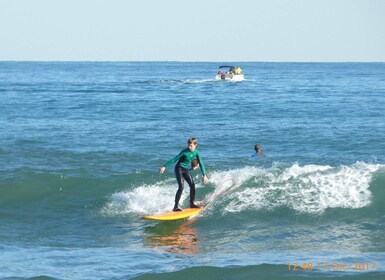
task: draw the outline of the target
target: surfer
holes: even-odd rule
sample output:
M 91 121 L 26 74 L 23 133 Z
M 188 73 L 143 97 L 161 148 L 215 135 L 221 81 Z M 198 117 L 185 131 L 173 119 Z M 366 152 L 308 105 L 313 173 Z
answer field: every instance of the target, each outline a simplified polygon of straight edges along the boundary
M 195 184 L 193 179 L 189 171 L 192 162 L 195 158 L 197 159 L 202 173 L 203 178 L 203 182 L 205 185 L 208 181 L 204 164 L 197 149 L 198 142 L 196 138 L 190 138 L 187 143 L 188 147 L 184 149 L 176 156 L 164 164 L 160 169 L 161 174 L 165 171 L 166 167 L 170 167 L 172 165 L 176 162 L 175 169 L 175 174 L 178 184 L 178 189 L 175 198 L 175 203 L 173 211 L 183 211 L 179 206 L 179 201 L 181 197 L 183 191 L 184 185 L 184 180 L 187 181 L 190 188 L 190 208 L 200 208 L 194 203 L 195 199 Z

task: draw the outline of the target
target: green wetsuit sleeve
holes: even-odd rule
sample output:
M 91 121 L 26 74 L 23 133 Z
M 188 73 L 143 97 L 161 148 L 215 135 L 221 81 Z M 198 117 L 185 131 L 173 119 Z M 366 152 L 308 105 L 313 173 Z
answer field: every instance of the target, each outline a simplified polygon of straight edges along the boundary
M 197 154 L 198 163 L 199 161 L 201 171 L 203 176 L 206 175 L 206 171 L 203 161 L 200 156 L 199 151 Z
M 168 167 L 172 165 L 180 159 L 184 154 L 184 151 L 186 150 L 182 150 L 179 154 L 164 164 L 165 167 Z

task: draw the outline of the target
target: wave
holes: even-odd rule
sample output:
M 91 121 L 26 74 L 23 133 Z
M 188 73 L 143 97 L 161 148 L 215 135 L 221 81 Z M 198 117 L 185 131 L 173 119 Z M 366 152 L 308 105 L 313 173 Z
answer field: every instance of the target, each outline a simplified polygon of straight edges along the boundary
M 241 191 L 233 194 L 229 198 L 230 201 L 225 210 L 231 212 L 240 212 L 244 210 L 274 209 L 284 206 L 299 212 L 310 213 L 320 213 L 329 208 L 361 208 L 367 206 L 371 203 L 371 193 L 369 189 L 369 184 L 373 173 L 379 169 L 379 165 L 371 165 L 359 163 L 351 166 L 343 166 L 335 168 L 328 166 L 307 165 L 302 167 L 296 164 L 282 170 L 269 170 L 263 174 L 260 178 L 255 177 L 253 180 L 254 184 L 250 187 L 247 187 Z
M 376 196 L 375 192 L 383 192 L 381 186 L 385 181 L 384 165 L 359 162 L 351 165 L 343 165 L 335 167 L 320 165 L 307 165 L 301 166 L 296 163 L 289 166 L 280 164 L 276 164 L 269 168 L 263 168 L 248 166 L 239 169 L 215 171 L 209 174 L 210 184 L 206 187 L 199 183 L 197 185 L 197 193 L 202 196 L 204 201 L 212 211 L 219 211 L 223 214 L 229 213 L 251 211 L 273 211 L 284 208 L 290 209 L 296 213 L 321 214 L 330 209 L 359 209 L 371 206 L 376 201 L 375 207 L 382 207 L 380 200 Z M 102 210 L 103 215 L 123 215 L 132 214 L 159 213 L 172 208 L 177 184 L 172 176 L 153 184 L 143 184 L 112 194 Z M 185 188 L 181 203 L 188 199 L 188 187 Z M 200 176 L 196 175 L 195 181 L 200 183 Z
M 283 209 L 295 214 L 321 215 L 331 211 L 358 211 L 363 215 L 382 212 L 385 208 L 382 202 L 385 192 L 385 165 L 358 162 L 351 165 L 330 166 L 324 165 L 275 164 L 269 168 L 252 166 L 235 169 L 210 171 L 209 176 L 210 182 L 207 186 L 202 184 L 199 172 L 193 173 L 197 188 L 197 199 L 207 205 L 205 215 L 228 215 L 234 213 L 276 212 L 280 214 Z M 126 174 L 112 174 L 106 177 L 95 176 L 84 170 L 78 170 L 75 176 L 29 170 L 17 170 L 13 172 L 1 171 L 2 208 L 17 209 L 24 205 L 41 204 L 53 209 L 60 207 L 70 209 L 75 205 L 93 205 L 92 209 L 106 216 L 120 216 L 159 213 L 172 209 L 176 190 L 176 180 L 171 172 L 160 177 L 156 171 L 137 171 Z M 189 189 L 186 184 L 181 203 L 182 207 L 187 204 L 189 197 Z
M 164 212 L 164 209 L 170 208 L 173 200 L 172 198 L 175 193 L 175 183 L 171 180 L 166 180 L 158 183 L 146 185 L 146 184 L 136 187 L 132 190 L 118 192 L 111 195 L 110 200 L 102 209 L 102 214 L 109 216 L 124 215 L 132 213 L 137 213 L 141 214 L 150 213 L 159 213 Z
M 177 271 L 158 273 L 151 273 L 145 274 L 132 278 L 137 280 L 158 279 L 165 279 L 169 280 L 174 279 L 195 279 L 200 278 L 217 280 L 215 279 L 260 279 L 281 280 L 308 279 L 310 278 L 315 280 L 328 278 L 349 279 L 371 279 L 375 280 L 383 279 L 385 273 L 381 272 L 346 271 L 320 270 L 315 267 L 308 270 L 304 270 L 300 267 L 297 271 L 289 270 L 287 264 L 262 264 L 258 265 L 238 266 L 222 267 L 204 266 L 190 267 Z

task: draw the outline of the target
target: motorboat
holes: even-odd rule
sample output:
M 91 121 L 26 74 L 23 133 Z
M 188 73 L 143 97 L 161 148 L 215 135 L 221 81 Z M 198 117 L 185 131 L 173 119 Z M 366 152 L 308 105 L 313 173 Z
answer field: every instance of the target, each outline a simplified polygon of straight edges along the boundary
M 242 81 L 245 79 L 244 76 L 242 69 L 240 67 L 228 66 L 221 66 L 220 65 L 219 70 L 215 78 L 217 80 L 221 80 L 238 81 Z

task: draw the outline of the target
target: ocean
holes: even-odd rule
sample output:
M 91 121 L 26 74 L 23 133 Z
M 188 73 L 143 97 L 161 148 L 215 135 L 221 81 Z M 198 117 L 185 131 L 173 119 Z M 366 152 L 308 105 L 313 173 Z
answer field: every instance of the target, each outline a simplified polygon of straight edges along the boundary
M 385 63 L 279 63 L 252 62 L 233 63 L 242 67 L 246 80 L 241 82 L 214 81 L 220 63 L 186 62 L 0 62 L 0 279 L 309 279 L 385 279 Z M 208 171 L 209 184 L 203 185 L 199 169 L 191 172 L 197 185 L 197 199 L 209 202 L 200 216 L 187 220 L 164 222 L 141 220 L 142 216 L 172 210 L 177 185 L 172 166 L 159 175 L 159 168 L 186 147 L 190 136 L 198 139 L 198 148 Z M 251 157 L 256 143 L 261 144 L 265 157 Z M 186 185 L 180 206 L 188 207 L 189 189 Z

